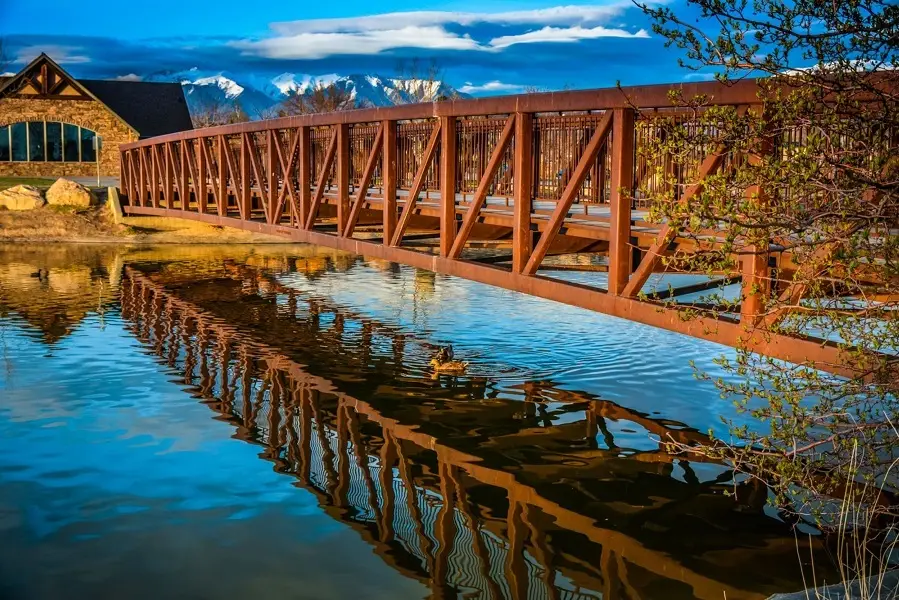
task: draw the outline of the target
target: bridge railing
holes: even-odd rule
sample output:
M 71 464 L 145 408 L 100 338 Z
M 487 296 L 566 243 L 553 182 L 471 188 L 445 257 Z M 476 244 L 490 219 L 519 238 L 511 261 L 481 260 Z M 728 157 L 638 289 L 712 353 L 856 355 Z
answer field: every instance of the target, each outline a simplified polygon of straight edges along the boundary
M 835 346 L 797 338 L 770 338 L 760 330 L 746 339 L 747 324 L 754 330 L 764 312 L 759 301 L 741 303 L 739 321 L 720 315 L 688 322 L 668 310 L 639 299 L 652 274 L 664 269 L 661 260 L 681 230 L 645 222 L 643 210 L 673 182 L 679 194 L 728 164 L 710 148 L 698 148 L 696 155 L 655 165 L 641 151 L 663 129 L 655 126 L 657 117 L 679 114 L 669 98 L 673 87 L 687 97 L 703 94 L 711 104 L 748 108 L 758 105 L 758 81 L 748 80 L 729 85 L 714 82 L 539 94 L 452 101 L 290 117 L 181 132 L 121 145 L 123 209 L 127 214 L 177 214 L 208 222 L 288 235 L 296 239 L 435 270 L 554 299 L 730 345 L 743 344 L 785 360 L 812 360 L 825 366 L 840 363 Z M 536 277 L 547 255 L 588 250 L 608 254 L 606 290 L 591 289 Z M 504 239 L 510 255 L 506 266 L 472 264 L 472 241 Z M 767 260 L 741 260 L 744 297 L 759 298 L 755 289 L 772 279 Z M 424 233 L 437 244 L 418 253 L 407 247 Z M 686 116 L 683 126 L 694 126 Z
M 442 222 L 455 223 L 456 207 L 472 216 L 441 232 L 441 253 L 458 259 L 481 208 L 499 205 L 509 208 L 509 225 L 561 213 L 549 223 L 546 244 L 515 243 L 515 270 L 533 274 L 541 261 L 530 257 L 531 250 L 543 255 L 574 204 L 606 204 L 612 215 L 598 220 L 625 226 L 616 214 L 639 206 L 632 192 L 643 175 L 656 170 L 636 158 L 640 144 L 652 138 L 643 111 L 670 111 L 670 85 L 651 86 L 461 100 L 290 117 L 181 132 L 121 146 L 122 186 L 128 205 L 199 212 L 309 229 L 321 224 L 336 227 L 338 235 L 352 237 L 363 207 L 381 211 L 384 244 L 399 245 L 413 215 L 433 203 Z M 757 101 L 755 80 L 729 85 L 700 83 L 678 86 L 685 95 L 703 94 L 719 105 L 746 105 Z M 625 258 L 612 248 L 609 262 L 622 265 Z M 619 291 L 624 277 L 618 273 L 613 292 Z

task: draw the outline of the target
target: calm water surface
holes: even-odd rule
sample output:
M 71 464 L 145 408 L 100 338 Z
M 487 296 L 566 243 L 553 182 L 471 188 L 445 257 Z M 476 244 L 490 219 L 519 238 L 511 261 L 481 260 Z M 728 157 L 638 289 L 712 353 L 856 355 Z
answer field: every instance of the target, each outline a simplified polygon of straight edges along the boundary
M 765 506 L 766 490 L 734 479 L 724 466 L 672 457 L 659 445 L 659 436 L 696 440 L 710 429 L 724 433 L 719 417 L 734 415 L 712 386 L 695 380 L 688 362 L 715 373 L 712 360 L 726 348 L 468 281 L 308 246 L 119 248 L 56 246 L 0 249 L 0 599 L 163 598 L 463 598 L 754 599 L 803 587 L 793 529 Z M 432 376 L 426 364 L 437 346 L 449 343 L 471 365 L 464 377 Z M 817 539 L 799 536 L 802 555 L 824 554 Z

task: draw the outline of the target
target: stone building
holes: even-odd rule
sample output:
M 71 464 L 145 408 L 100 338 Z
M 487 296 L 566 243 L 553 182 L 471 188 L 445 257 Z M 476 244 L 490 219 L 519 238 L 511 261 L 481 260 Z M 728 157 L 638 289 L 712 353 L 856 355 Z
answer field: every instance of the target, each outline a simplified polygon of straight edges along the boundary
M 100 174 L 104 176 L 119 176 L 119 144 L 191 128 L 191 118 L 180 84 L 109 80 L 76 80 L 45 54 L 41 55 L 13 77 L 0 77 L 0 176 L 92 176 L 97 174 L 98 161 Z

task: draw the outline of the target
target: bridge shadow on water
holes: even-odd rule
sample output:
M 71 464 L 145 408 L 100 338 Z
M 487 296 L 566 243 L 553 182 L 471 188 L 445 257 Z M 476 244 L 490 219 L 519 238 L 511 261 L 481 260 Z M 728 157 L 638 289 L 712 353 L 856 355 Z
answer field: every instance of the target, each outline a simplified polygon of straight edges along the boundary
M 647 439 L 697 440 L 705 435 L 678 423 L 655 418 L 588 394 L 563 389 L 548 380 L 528 380 L 516 385 L 522 400 L 496 397 L 489 376 L 430 377 L 422 365 L 431 342 L 391 325 L 282 284 L 263 267 L 235 261 L 216 262 L 202 275 L 169 263 L 144 261 L 125 266 L 121 286 L 121 314 L 143 346 L 220 419 L 233 425 L 236 438 L 261 447 L 261 456 L 316 496 L 324 512 L 349 525 L 393 568 L 428 585 L 434 597 L 661 599 L 748 599 L 802 587 L 796 553 L 820 555 L 819 566 L 827 562 L 820 541 L 794 537 L 790 526 L 766 513 L 767 490 L 748 482 L 733 483 L 733 475 L 726 467 L 670 454 L 661 441 L 652 449 L 634 449 L 615 441 L 620 432 L 645 432 Z M 299 268 L 294 262 L 290 270 L 314 277 L 318 269 Z

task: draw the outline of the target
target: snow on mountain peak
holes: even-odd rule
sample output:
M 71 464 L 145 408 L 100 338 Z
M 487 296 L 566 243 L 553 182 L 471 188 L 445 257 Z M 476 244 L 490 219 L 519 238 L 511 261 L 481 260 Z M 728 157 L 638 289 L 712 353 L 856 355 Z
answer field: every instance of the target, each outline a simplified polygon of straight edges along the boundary
M 241 86 L 234 81 L 220 74 L 206 77 L 201 77 L 192 81 L 182 81 L 183 86 L 185 83 L 203 86 L 210 85 L 214 85 L 223 91 L 227 99 L 235 99 L 243 93 L 245 88 Z
M 317 84 L 334 85 L 345 91 L 357 106 L 386 106 L 422 101 L 426 102 L 457 95 L 458 91 L 443 82 L 428 79 L 387 77 L 376 74 L 352 74 L 345 76 L 334 74 L 319 75 L 283 73 L 274 77 L 263 73 L 246 73 L 238 76 L 226 71 L 199 69 L 195 67 L 179 71 L 161 71 L 145 76 L 146 81 L 176 81 L 181 83 L 192 109 L 202 110 L 204 106 L 217 103 L 237 103 L 252 119 L 272 114 L 293 91 L 308 95 Z
M 315 76 L 305 74 L 299 75 L 291 73 L 284 73 L 273 78 L 270 82 L 273 86 L 279 90 L 282 95 L 287 95 L 295 90 L 300 93 L 304 93 L 317 83 L 328 85 L 342 79 L 338 74 L 330 74 Z

